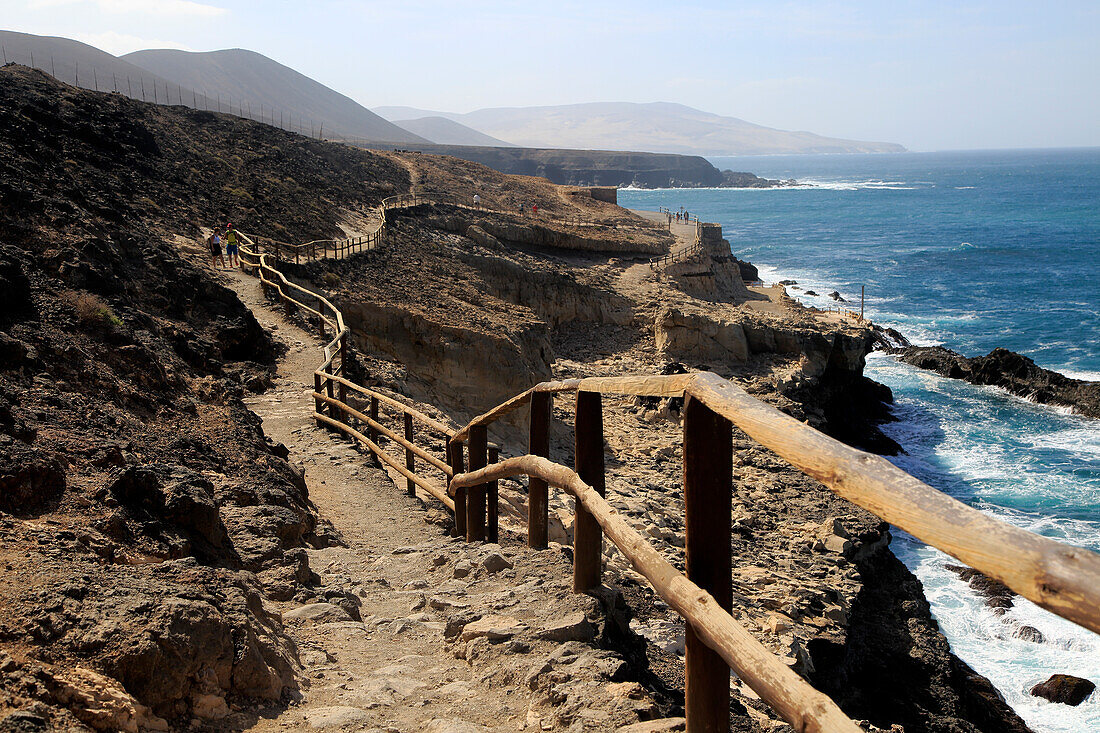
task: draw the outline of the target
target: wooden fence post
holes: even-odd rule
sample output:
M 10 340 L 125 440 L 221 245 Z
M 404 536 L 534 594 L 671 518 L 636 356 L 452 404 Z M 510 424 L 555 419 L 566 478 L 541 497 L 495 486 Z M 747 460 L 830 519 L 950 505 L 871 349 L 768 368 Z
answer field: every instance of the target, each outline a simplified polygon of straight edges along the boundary
M 318 298 L 317 306 L 317 310 L 319 314 L 318 321 L 319 334 L 323 339 L 325 335 L 325 321 L 323 316 L 324 310 L 324 305 L 320 298 Z
M 730 612 L 732 590 L 731 572 L 732 424 L 690 395 L 685 398 L 684 417 L 684 482 L 686 554 L 685 565 L 687 578 L 712 595 L 722 609 Z M 730 677 L 728 664 L 697 637 L 691 625 L 686 624 L 685 707 L 688 729 L 694 731 L 729 731 Z
M 487 540 L 491 543 L 499 543 L 498 522 L 498 504 L 499 482 L 495 480 L 487 484 L 486 498 L 487 502 Z M 488 448 L 488 464 L 499 462 L 499 446 L 491 443 Z
M 481 541 L 485 540 L 486 490 L 486 484 L 481 484 L 469 487 L 466 506 L 467 514 L 467 530 L 466 535 L 468 541 Z M 468 439 L 469 449 L 469 470 L 473 471 L 483 468 L 487 465 L 487 427 L 483 425 L 473 425 L 470 430 Z
M 348 378 L 347 367 L 347 358 L 348 354 L 347 347 L 347 335 L 346 333 L 341 336 L 339 350 L 340 366 L 338 375 L 346 379 Z M 347 404 L 347 386 L 342 382 L 337 384 L 338 399 L 342 404 Z M 349 424 L 353 423 L 350 416 L 345 412 L 342 417 L 342 422 Z
M 532 477 L 528 481 L 528 546 L 537 549 L 546 549 L 548 542 L 548 486 L 545 481 Z M 536 456 L 549 457 L 549 430 L 552 411 L 552 393 L 535 392 L 531 397 L 530 416 L 530 434 L 529 453 Z
M 329 416 L 338 421 L 344 422 L 346 418 L 342 410 L 329 403 Z M 334 388 L 334 380 L 326 378 L 325 381 L 326 392 L 329 399 L 335 399 Z M 329 432 L 338 430 L 329 424 L 328 428 Z
M 372 421 L 378 422 L 379 416 L 379 402 L 377 397 L 371 395 L 368 414 Z M 369 426 L 368 435 L 371 441 L 377 444 L 379 432 L 372 426 Z
M 314 375 L 314 392 L 318 395 L 322 393 L 322 382 L 320 374 L 316 373 Z M 319 414 L 323 414 L 324 404 L 320 398 L 315 397 L 315 412 Z M 317 419 L 316 421 L 318 426 L 323 426 L 324 424 L 321 420 Z
M 465 487 L 460 487 L 455 490 L 453 498 L 455 507 L 455 537 L 466 537 L 466 497 L 467 491 Z M 447 448 L 449 465 L 456 476 L 464 472 L 463 446 L 461 442 L 453 442 L 448 441 Z
M 404 438 L 411 444 L 413 441 L 413 426 L 412 415 L 407 412 L 403 413 L 404 427 Z M 413 452 L 410 448 L 406 447 L 405 454 L 405 464 L 407 469 L 411 472 L 415 472 L 415 456 Z M 412 479 L 406 478 L 408 496 L 415 496 L 415 485 Z
M 604 441 L 602 421 L 602 402 L 600 393 L 578 391 L 576 399 L 575 444 L 575 469 L 581 480 L 595 489 L 601 496 L 605 495 L 604 462 Z M 575 504 L 574 537 L 574 592 L 584 592 L 601 585 L 602 567 L 602 528 L 578 500 Z

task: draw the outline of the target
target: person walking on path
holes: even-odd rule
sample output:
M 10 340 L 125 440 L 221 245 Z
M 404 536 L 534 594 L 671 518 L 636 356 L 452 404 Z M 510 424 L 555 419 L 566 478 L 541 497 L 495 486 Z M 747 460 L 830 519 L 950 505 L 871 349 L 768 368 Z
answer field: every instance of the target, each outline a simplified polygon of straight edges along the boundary
M 535 204 L 532 204 L 532 211 L 533 215 L 537 217 L 538 213 L 538 207 L 537 203 L 533 203 Z
M 239 234 L 232 224 L 227 224 L 226 243 L 226 254 L 229 260 L 229 267 L 239 267 L 238 249 L 239 241 Z
M 222 240 L 216 230 L 206 240 L 212 259 L 212 267 L 217 267 L 219 259 L 221 263 L 221 269 L 225 269 L 226 265 L 222 248 Z
M 475 193 L 473 197 L 473 202 L 476 209 L 480 209 L 481 198 L 479 194 Z

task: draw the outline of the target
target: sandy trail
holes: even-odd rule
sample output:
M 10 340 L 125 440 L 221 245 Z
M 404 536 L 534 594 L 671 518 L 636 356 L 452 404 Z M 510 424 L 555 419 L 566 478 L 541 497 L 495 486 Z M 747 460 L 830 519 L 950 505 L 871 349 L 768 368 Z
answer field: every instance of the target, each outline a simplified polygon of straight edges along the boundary
M 652 714 L 650 701 L 631 682 L 629 693 L 606 695 L 608 665 L 619 664 L 609 652 L 574 650 L 563 657 L 560 644 L 534 640 L 580 612 L 594 618 L 594 598 L 570 593 L 570 564 L 559 550 L 533 551 L 513 540 L 504 547 L 453 540 L 443 532 L 444 512 L 408 495 L 350 443 L 312 424 L 312 374 L 321 356 L 317 340 L 264 300 L 257 280 L 238 271 L 225 271 L 228 282 L 263 325 L 290 348 L 279 365 L 275 389 L 246 401 L 263 420 L 263 431 L 289 448 L 292 461 L 304 466 L 310 496 L 320 516 L 333 524 L 347 546 L 309 551 L 311 569 L 321 575 L 324 586 L 358 598 L 361 622 L 348 617 L 337 608 L 318 606 L 316 618 L 284 619 L 299 646 L 303 672 L 302 700 L 285 710 L 261 714 L 251 731 L 310 729 L 460 733 L 524 730 L 605 729 Z M 489 613 L 508 614 L 500 624 L 515 626 L 516 638 L 534 639 L 491 646 L 446 635 L 447 626 Z M 548 697 L 535 678 L 517 688 L 531 668 L 548 670 L 569 664 L 555 673 L 557 682 L 573 678 L 579 701 L 574 710 L 569 704 L 570 696 Z M 288 601 L 279 610 L 294 615 L 303 604 Z M 506 560 L 507 568 L 491 567 L 492 555 Z M 607 700 L 599 705 L 584 704 L 594 693 Z M 469 575 L 459 579 L 462 564 L 472 565 Z M 595 716 L 578 726 L 578 715 Z

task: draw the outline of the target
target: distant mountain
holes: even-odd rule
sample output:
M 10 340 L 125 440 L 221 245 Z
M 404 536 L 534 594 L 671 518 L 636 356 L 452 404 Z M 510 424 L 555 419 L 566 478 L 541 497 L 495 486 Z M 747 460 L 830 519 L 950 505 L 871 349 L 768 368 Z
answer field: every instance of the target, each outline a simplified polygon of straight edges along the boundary
M 394 124 L 413 133 L 439 144 L 473 146 L 508 147 L 516 147 L 510 143 L 497 139 L 454 121 L 440 116 L 429 116 L 416 119 L 392 120 Z
M 397 113 L 403 117 L 442 116 L 491 136 L 508 140 L 519 146 L 608 150 L 640 150 L 701 155 L 723 155 L 808 153 L 901 152 L 905 147 L 894 143 L 868 142 L 824 137 L 813 133 L 786 131 L 757 125 L 737 118 L 721 116 L 673 103 L 658 102 L 645 104 L 627 103 L 596 103 L 556 106 L 483 109 L 464 114 L 425 111 L 404 107 L 381 107 L 374 110 L 386 119 Z
M 378 141 L 406 143 L 424 143 L 429 141 L 385 120 L 351 99 L 302 74 L 259 53 L 241 49 L 232 49 L 201 53 L 172 50 L 144 50 L 125 55 L 123 59 L 184 86 L 204 91 L 209 96 L 218 95 L 251 104 L 253 116 L 258 116 L 260 105 L 297 118 L 323 124 L 326 137 L 341 136 Z
M 181 90 L 178 84 L 87 44 L 66 38 L 43 36 L 0 30 L 0 40 L 6 60 L 45 71 L 61 81 L 88 89 L 103 91 L 118 91 L 134 98 L 173 104 L 185 103 L 189 106 L 203 106 L 207 102 L 200 92 L 192 99 L 191 89 Z
M 371 109 L 373 112 L 387 120 L 395 123 L 399 120 L 417 119 L 427 117 L 442 117 L 456 121 L 462 114 L 439 111 L 428 110 L 405 106 L 380 106 Z

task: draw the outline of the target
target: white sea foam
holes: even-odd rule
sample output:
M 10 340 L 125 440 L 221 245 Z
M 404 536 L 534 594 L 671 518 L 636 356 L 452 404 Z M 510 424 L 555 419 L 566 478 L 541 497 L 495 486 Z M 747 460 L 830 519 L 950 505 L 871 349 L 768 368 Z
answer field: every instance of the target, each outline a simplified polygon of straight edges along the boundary
M 1095 680 L 1100 678 L 1100 637 L 1050 613 L 1021 598 L 1016 598 L 1014 606 L 1004 617 L 995 616 L 976 593 L 945 567 L 953 559 L 902 534 L 894 543 L 895 551 L 921 580 L 938 622 L 952 643 L 953 650 L 994 684 L 1009 704 L 1034 730 L 1046 733 L 1065 733 L 1100 730 L 1100 695 L 1095 695 L 1077 708 L 1047 702 L 1029 695 L 1030 688 L 1055 673 L 1067 673 Z M 1015 632 L 1024 625 L 1037 629 L 1045 637 L 1042 644 L 1015 637 Z
M 1100 382 L 1100 372 L 1090 371 L 1084 371 L 1069 369 L 1061 369 L 1060 372 L 1064 375 L 1070 378 L 1085 381 Z

